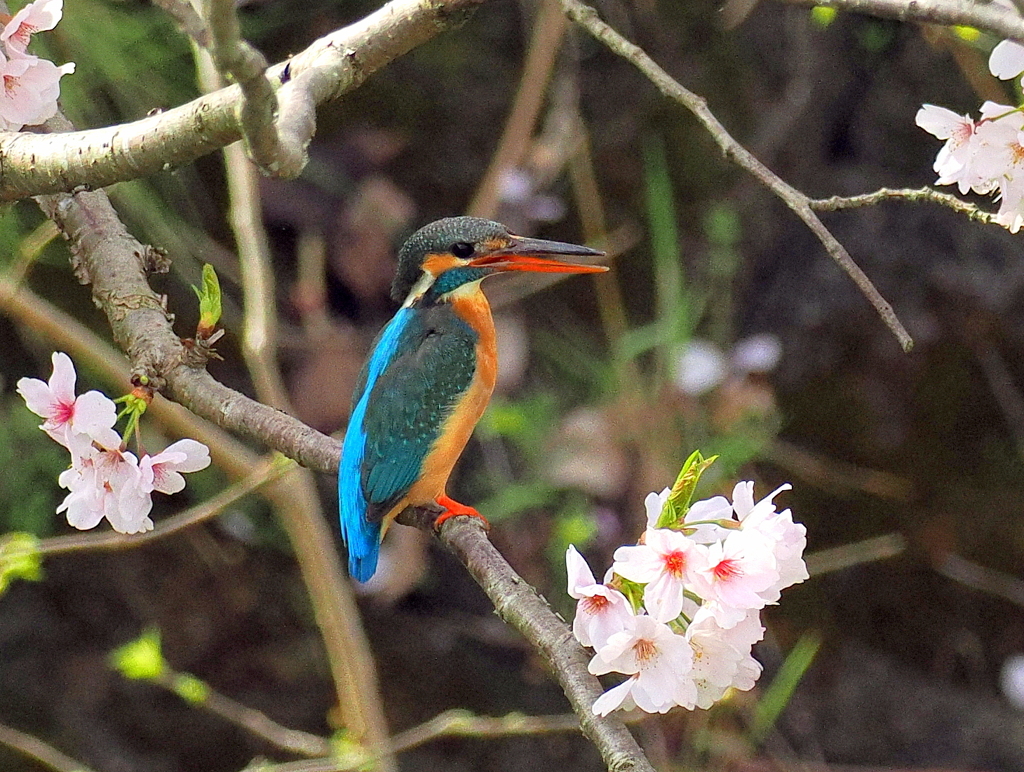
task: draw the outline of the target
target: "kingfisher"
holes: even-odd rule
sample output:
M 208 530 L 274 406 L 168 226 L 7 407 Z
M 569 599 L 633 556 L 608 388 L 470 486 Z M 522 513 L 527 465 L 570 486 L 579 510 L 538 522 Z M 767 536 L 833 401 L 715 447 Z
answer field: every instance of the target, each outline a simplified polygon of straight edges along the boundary
M 376 572 L 381 540 L 392 520 L 408 506 L 435 505 L 441 510 L 434 527 L 456 514 L 483 518 L 475 509 L 448 498 L 445 485 L 490 399 L 497 373 L 496 337 L 490 307 L 480 287 L 483 278 L 501 272 L 593 273 L 608 270 L 605 266 L 563 262 L 553 256 L 595 257 L 605 253 L 587 247 L 514 235 L 501 223 L 466 216 L 441 219 L 417 230 L 401 247 L 390 296 L 402 306 L 377 336 L 357 383 L 339 467 L 339 503 L 342 537 L 347 547 L 349 574 L 364 583 Z

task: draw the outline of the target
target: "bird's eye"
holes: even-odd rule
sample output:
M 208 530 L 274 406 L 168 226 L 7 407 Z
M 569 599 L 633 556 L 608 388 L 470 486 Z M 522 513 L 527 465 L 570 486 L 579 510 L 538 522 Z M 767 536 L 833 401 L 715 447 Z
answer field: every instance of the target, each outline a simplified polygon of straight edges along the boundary
M 456 242 L 450 246 L 450 253 L 456 257 L 463 259 L 470 257 L 475 252 L 475 248 L 472 244 L 465 242 Z

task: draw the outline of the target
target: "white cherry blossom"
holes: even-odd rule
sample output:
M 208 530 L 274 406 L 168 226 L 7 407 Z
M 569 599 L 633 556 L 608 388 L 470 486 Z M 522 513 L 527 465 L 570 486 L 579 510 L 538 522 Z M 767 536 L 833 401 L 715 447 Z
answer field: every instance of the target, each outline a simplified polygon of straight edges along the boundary
M 603 584 L 597 583 L 587 563 L 574 546 L 570 545 L 566 554 L 566 562 L 568 578 L 568 594 L 578 600 L 576 612 L 573 622 L 573 632 L 578 641 L 586 646 L 600 649 L 614 633 L 623 630 L 634 615 L 631 605 L 622 593 Z
M 5 25 L 0 35 L 0 40 L 6 48 L 9 55 L 25 52 L 32 35 L 40 31 L 53 30 L 62 16 L 62 6 L 63 0 L 36 0 L 20 9 Z
M 144 486 L 148 486 L 150 491 L 157 491 L 167 494 L 177 493 L 185 488 L 185 480 L 181 473 L 188 473 L 202 470 L 209 466 L 211 461 L 208 446 L 191 439 L 182 439 L 170 445 L 163 451 L 154 456 L 145 455 L 139 462 L 140 471 Z
M 646 615 L 635 616 L 627 628 L 612 636 L 605 645 L 597 651 L 589 666 L 590 672 L 597 675 L 613 672 L 623 673 L 631 676 L 627 681 L 610 690 L 596 700 L 593 709 L 595 714 L 606 715 L 617 708 L 635 706 L 647 712 L 663 713 L 676 706 L 691 708 L 696 704 L 697 691 L 690 673 L 693 663 L 693 649 L 685 638 L 676 634 L 667 626 Z
M 690 539 L 680 532 L 667 529 L 649 529 L 645 532 L 643 544 L 619 547 L 614 554 L 613 572 L 627 579 L 645 584 L 644 607 L 659 622 L 668 622 L 678 617 L 682 610 L 684 590 L 687 584 L 692 584 L 697 571 L 707 564 L 706 548 Z

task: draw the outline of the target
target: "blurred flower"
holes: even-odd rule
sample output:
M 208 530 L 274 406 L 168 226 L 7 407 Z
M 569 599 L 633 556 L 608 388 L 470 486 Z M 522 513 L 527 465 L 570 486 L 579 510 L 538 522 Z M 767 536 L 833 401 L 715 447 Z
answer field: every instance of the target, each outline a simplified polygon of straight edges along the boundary
M 680 391 L 691 396 L 698 396 L 706 393 L 722 384 L 730 374 L 745 376 L 752 373 L 769 373 L 776 367 L 781 356 L 781 344 L 777 336 L 763 332 L 737 341 L 729 355 L 724 354 L 714 343 L 698 338 L 691 339 L 683 346 L 675 363 L 675 384 Z
M 1009 703 L 1019 710 L 1024 710 L 1024 654 L 1015 654 L 1006 658 L 1002 665 L 1000 675 L 1000 689 Z
M 25 52 L 32 35 L 40 31 L 53 30 L 62 16 L 62 6 L 63 0 L 37 0 L 21 8 L 5 25 L 0 35 L 0 40 L 4 45 L 9 55 Z

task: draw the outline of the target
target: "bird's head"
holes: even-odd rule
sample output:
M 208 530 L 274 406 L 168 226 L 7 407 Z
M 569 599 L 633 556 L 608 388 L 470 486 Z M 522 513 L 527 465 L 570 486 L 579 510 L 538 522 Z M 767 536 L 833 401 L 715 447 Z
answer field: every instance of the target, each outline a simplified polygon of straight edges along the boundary
M 507 271 L 525 271 L 559 273 L 590 273 L 606 271 L 608 267 L 569 263 L 558 260 L 553 256 L 601 256 L 603 252 L 578 245 L 516 236 L 499 223 L 479 218 L 463 216 L 438 220 L 416 231 L 401 248 L 398 259 L 398 270 L 391 291 L 392 298 L 409 306 L 424 297 L 444 301 L 461 288 L 479 281 L 490 274 Z

